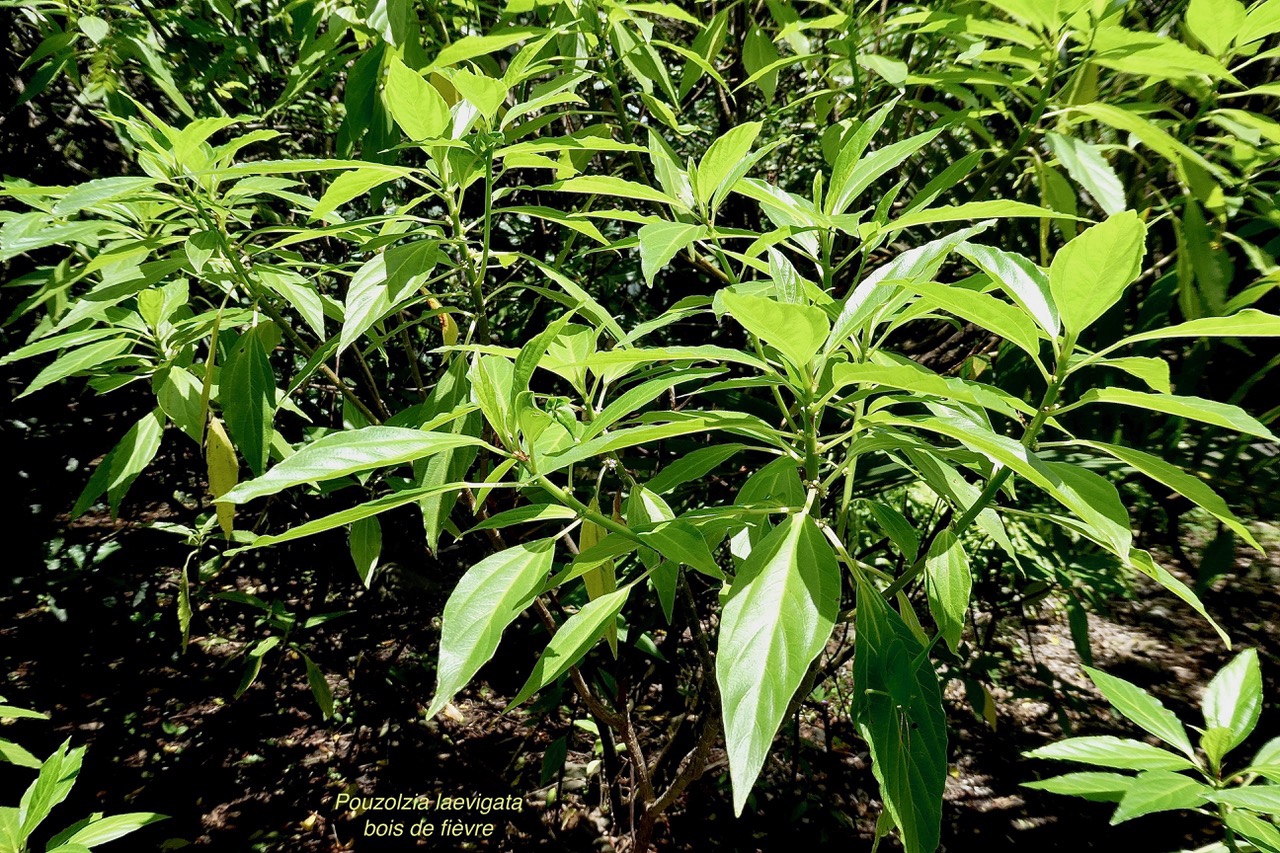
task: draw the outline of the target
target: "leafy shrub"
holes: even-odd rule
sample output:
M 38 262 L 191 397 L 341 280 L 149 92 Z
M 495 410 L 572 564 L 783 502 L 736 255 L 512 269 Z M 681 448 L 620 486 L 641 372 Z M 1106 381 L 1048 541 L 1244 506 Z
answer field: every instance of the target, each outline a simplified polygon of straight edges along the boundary
M 83 89 L 115 132 L 135 171 L 60 187 L 7 182 L 0 257 L 27 263 L 14 320 L 28 335 L 3 361 L 45 360 L 22 396 L 76 376 L 103 394 L 130 388 L 146 409 L 93 473 L 72 514 L 105 502 L 114 514 L 167 436 L 201 453 L 215 512 L 186 529 L 209 582 L 237 556 L 343 530 L 362 585 L 377 581 L 390 511 L 416 507 L 430 551 L 471 531 L 470 562 L 444 607 L 434 715 L 477 675 L 513 623 L 545 649 L 512 704 L 570 689 L 597 720 L 607 762 L 625 745 L 641 848 L 724 735 L 736 812 L 745 807 L 783 720 L 852 654 L 857 693 L 849 712 L 870 749 L 889 819 L 909 852 L 937 848 L 948 747 L 936 660 L 963 661 L 976 565 L 1025 571 L 1021 529 L 1104 568 L 1151 576 L 1204 614 L 1197 595 L 1134 543 L 1129 512 L 1100 464 L 1135 472 L 1199 506 L 1251 546 L 1252 534 L 1195 470 L 1175 465 L 1188 429 L 1274 442 L 1267 416 L 1191 394 L 1225 343 L 1280 335 L 1280 318 L 1256 308 L 1274 289 L 1276 123 L 1265 115 L 1277 2 L 1230 6 L 1231 27 L 1197 1 L 1180 21 L 1172 3 L 1152 25 L 1126 2 L 953 2 L 846 12 L 768 3 L 769 15 L 662 4 L 512 2 L 496 15 L 378 1 L 363 7 L 309 3 L 256 18 L 222 4 L 83 17 L 26 4 L 43 86 L 89 61 L 98 82 Z M 295 62 L 284 75 L 267 60 L 218 85 L 194 48 L 179 80 L 143 48 L 188 19 L 230 21 L 236 41 L 277 33 Z M 645 676 L 658 644 L 687 628 L 691 646 L 656 676 L 688 711 L 668 744 L 643 744 L 628 708 L 656 686 Z M 922 489 L 937 511 L 909 517 L 895 499 L 903 487 Z M 822 659 L 837 623 L 856 628 L 852 650 Z M 326 716 L 335 699 L 309 656 L 307 675 Z M 180 577 L 183 638 L 192 615 L 189 566 Z M 246 688 L 276 638 L 252 649 Z M 293 622 L 263 603 L 270 627 L 287 635 Z M 341 110 L 317 95 L 341 84 Z
M 1198 753 L 1193 747 L 1183 724 L 1157 699 L 1131 683 L 1096 670 L 1087 670 L 1091 679 L 1115 709 L 1133 723 L 1173 748 L 1176 752 L 1133 739 L 1105 736 L 1069 738 L 1027 753 L 1028 757 L 1085 763 L 1106 768 L 1136 771 L 1136 776 L 1107 772 L 1079 772 L 1026 784 L 1026 787 L 1118 804 L 1112 824 L 1159 812 L 1215 806 L 1225 826 L 1227 850 L 1243 850 L 1237 836 L 1262 852 L 1280 850 L 1280 833 L 1269 820 L 1280 814 L 1280 793 L 1270 784 L 1280 778 L 1280 738 L 1265 743 L 1245 768 L 1233 773 L 1224 772 L 1223 759 L 1248 738 L 1257 725 L 1263 705 L 1262 681 L 1257 652 L 1251 649 L 1240 654 L 1213 678 L 1202 699 L 1205 726 L 1200 732 Z
M 0 852 L 5 853 L 27 853 L 32 839 L 55 808 L 67 798 L 74 786 L 84 759 L 86 747 L 71 748 L 68 740 L 46 759 L 41 760 L 17 743 L 0 738 L 0 758 L 13 765 L 37 771 L 37 776 L 23 794 L 19 805 L 0 807 Z M 139 812 L 107 816 L 97 813 L 68 826 L 50 837 L 44 849 L 48 853 L 82 853 L 127 835 L 147 825 L 166 819 L 163 815 Z M 0 705 L 0 719 L 8 721 L 31 718 L 48 719 L 45 715 L 22 708 Z

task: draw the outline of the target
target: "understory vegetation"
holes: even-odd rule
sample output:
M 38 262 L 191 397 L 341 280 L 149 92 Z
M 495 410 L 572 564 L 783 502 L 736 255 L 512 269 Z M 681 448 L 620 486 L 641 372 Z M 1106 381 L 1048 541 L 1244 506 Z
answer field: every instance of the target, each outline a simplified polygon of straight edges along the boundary
M 1268 647 L 1214 598 L 1260 578 L 1276 551 L 1280 210 L 1280 0 L 931 0 L 921 3 L 319 0 L 0 1 L 7 37 L 0 251 L 10 523 L 29 528 L 6 582 L 15 643 L 33 623 L 75 633 L 88 608 L 120 612 L 141 645 L 111 660 L 111 678 L 127 682 L 144 656 L 204 679 L 183 701 L 208 713 L 288 692 L 314 744 L 374 730 L 367 766 L 397 763 L 378 743 L 439 742 L 466 762 L 470 736 L 517 727 L 519 748 L 443 793 L 486 791 L 539 802 L 551 816 L 467 839 L 483 849 L 533 849 L 571 826 L 554 812 L 575 797 L 609 849 L 684 849 L 690 814 L 800 825 L 822 811 L 822 842 L 921 853 L 978 845 L 945 819 L 948 787 L 965 755 L 957 727 L 995 728 L 1012 703 L 1034 698 L 1059 708 L 1051 739 L 1003 771 L 1036 790 L 1116 804 L 1112 823 L 1186 811 L 1178 843 L 1208 851 L 1280 851 L 1280 740 L 1267 740 Z M 165 772 L 71 828 L 41 824 L 84 768 L 123 759 L 72 735 L 51 757 L 0 738 L 16 792 L 0 812 L 0 853 L 86 849 L 136 831 L 124 844 L 276 850 L 384 849 L 334 797 L 399 793 L 335 770 L 283 820 L 314 832 L 305 843 L 251 826 L 215 840 L 146 800 Z M 1177 709 L 1095 661 L 1097 626 L 1120 604 L 1156 598 L 1195 628 L 1164 640 L 1225 667 Z M 44 650 L 13 647 L 4 719 L 75 712 L 23 687 Z M 1059 672 L 1036 660 L 1030 625 L 1043 613 L 1062 618 L 1072 660 Z M 1078 734 L 1067 705 L 1094 690 L 1118 712 L 1106 733 Z M 377 718 L 361 700 L 361 679 L 411 699 L 402 720 Z M 825 793 L 789 805 L 813 750 L 850 757 L 815 775 Z M 220 731 L 226 749 L 257 749 L 249 723 Z M 1100 766 L 1043 779 L 1046 758 Z M 1089 842 L 1110 850 L 1105 811 Z M 164 729 L 179 740 L 201 713 Z

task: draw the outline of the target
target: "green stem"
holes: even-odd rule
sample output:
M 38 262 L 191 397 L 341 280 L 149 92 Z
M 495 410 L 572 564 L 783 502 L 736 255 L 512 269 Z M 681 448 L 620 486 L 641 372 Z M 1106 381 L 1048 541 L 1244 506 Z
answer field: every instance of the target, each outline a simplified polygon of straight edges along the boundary
M 535 473 L 539 483 L 559 501 L 563 504 L 575 510 L 582 518 L 639 544 L 646 544 L 642 538 L 628 527 L 601 513 L 592 510 L 568 491 L 558 486 L 545 476 Z

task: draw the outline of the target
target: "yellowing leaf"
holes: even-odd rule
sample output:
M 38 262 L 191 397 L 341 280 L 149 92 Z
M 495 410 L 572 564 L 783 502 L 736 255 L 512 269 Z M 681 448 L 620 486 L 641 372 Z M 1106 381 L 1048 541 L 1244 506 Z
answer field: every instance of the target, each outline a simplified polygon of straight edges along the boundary
M 585 573 L 583 577 L 589 600 L 593 600 L 603 595 L 617 590 L 615 561 L 610 557 Z M 585 552 L 599 544 L 607 535 L 605 529 L 590 520 L 583 520 L 579 540 L 579 552 Z M 617 631 L 616 624 L 609 624 L 606 635 L 615 658 L 617 654 Z M 599 499 L 593 498 L 589 506 L 590 511 L 600 513 Z
M 210 490 L 215 499 L 221 496 L 238 484 L 239 464 L 234 447 L 220 419 L 213 415 L 210 419 L 206 440 L 206 460 Z M 227 503 L 215 503 L 219 524 L 228 538 L 232 535 L 235 515 L 235 505 Z

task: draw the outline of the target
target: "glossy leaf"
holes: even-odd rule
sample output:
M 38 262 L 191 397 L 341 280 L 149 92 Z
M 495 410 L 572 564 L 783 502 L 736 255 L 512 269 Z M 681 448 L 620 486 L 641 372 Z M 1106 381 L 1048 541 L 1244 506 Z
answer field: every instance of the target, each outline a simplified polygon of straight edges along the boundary
M 274 373 L 268 356 L 280 334 L 271 323 L 263 323 L 245 332 L 229 354 L 221 373 L 218 398 L 227 430 L 251 470 L 257 475 L 265 470 L 269 455 L 277 397 Z
M 495 653 L 504 631 L 531 603 L 551 569 L 554 547 L 554 539 L 544 539 L 518 545 L 493 555 L 472 566 L 454 588 L 445 606 L 442 622 L 436 691 L 427 713 L 428 718 L 435 716 Z
M 639 230 L 639 247 L 642 265 L 642 270 L 646 283 L 652 287 L 655 275 L 673 259 L 676 255 L 695 241 L 706 236 L 707 232 L 706 226 L 664 221 L 647 224 Z
M 743 295 L 730 291 L 722 291 L 721 296 L 727 309 L 738 322 L 750 332 L 776 348 L 798 369 L 805 368 L 821 348 L 830 331 L 830 322 L 822 310 L 812 306 L 778 302 L 764 297 Z
M 1098 802 L 1120 802 L 1127 790 L 1133 785 L 1135 777 L 1116 773 L 1094 772 L 1082 772 L 1062 775 L 1048 779 L 1022 784 L 1026 788 L 1064 795 L 1077 796 L 1087 800 Z
M 561 625 L 538 659 L 530 676 L 515 698 L 509 703 L 508 708 L 520 705 L 536 692 L 554 681 L 579 662 L 616 622 L 617 617 L 631 590 L 631 584 L 590 601 Z
M 968 557 L 961 543 L 951 530 L 945 530 L 937 536 L 930 548 L 926 560 L 927 591 L 930 609 L 947 644 L 955 652 L 958 648 L 960 639 L 966 621 L 973 580 L 970 570 Z
M 1174 714 L 1165 707 L 1162 702 L 1144 690 L 1126 681 L 1089 667 L 1084 668 L 1097 688 L 1114 708 L 1138 726 L 1176 748 L 1189 757 L 1195 756 L 1184 727 Z
M 946 778 L 947 738 L 940 684 L 924 648 L 897 613 L 890 609 L 874 586 L 860 576 L 858 583 L 854 680 L 858 692 L 853 703 L 854 720 L 871 753 L 873 771 L 887 809 L 899 829 L 904 850 L 908 853 L 932 853 L 939 845 L 942 798 Z
M 1235 748 L 1246 739 L 1256 726 L 1262 711 L 1262 679 L 1257 650 L 1247 648 L 1218 672 L 1208 686 L 1202 699 L 1202 707 L 1207 726 L 1224 728 L 1231 733 L 1227 749 Z
M 1139 774 L 1122 798 L 1111 820 L 1112 826 L 1144 815 L 1159 812 L 1194 808 L 1207 801 L 1212 793 L 1212 789 L 1188 776 L 1164 770 L 1151 770 Z
M 343 324 L 339 344 L 339 354 L 353 344 L 360 336 L 401 302 L 413 294 L 432 271 L 436 263 L 438 244 L 432 240 L 418 240 L 388 249 L 362 265 L 353 277 L 347 291 Z
M 1184 770 L 1193 769 L 1195 765 L 1187 758 L 1140 741 L 1112 736 L 1088 736 L 1068 738 L 1025 753 L 1028 757 L 1086 763 L 1109 768 L 1133 770 Z
M 1082 445 L 1101 450 L 1187 498 L 1216 517 L 1246 542 L 1262 553 L 1262 548 L 1257 542 L 1252 533 L 1232 512 L 1225 500 L 1200 479 L 1154 455 L 1132 448 L 1095 441 L 1079 441 Z
M 405 134 L 413 141 L 432 139 L 444 135 L 451 121 L 449 107 L 439 92 L 416 72 L 408 68 L 399 58 L 392 56 L 389 63 L 386 90 L 387 103 L 392 116 Z
M 140 418 L 119 442 L 100 462 L 71 510 L 71 516 L 75 518 L 87 511 L 103 494 L 107 495 L 111 513 L 115 515 L 126 492 L 155 456 L 160 447 L 165 420 L 161 410 L 157 409 Z
M 730 130 L 713 142 L 701 159 L 693 183 L 694 194 L 697 201 L 704 205 L 708 203 L 747 155 L 761 129 L 760 122 L 747 122 Z
M 715 672 L 720 691 L 735 813 L 741 813 L 788 707 L 809 666 L 826 645 L 839 610 L 840 572 L 832 551 L 812 519 L 802 512 L 788 517 L 757 544 L 733 581 L 721 618 Z
M 240 484 L 219 499 L 225 503 L 242 503 L 298 485 L 325 481 L 376 468 L 402 464 L 451 448 L 484 444 L 480 439 L 465 435 L 432 432 L 385 426 L 369 426 L 361 429 L 332 433 L 307 445 L 258 478 Z
M 1111 216 L 1105 221 L 1086 230 L 1070 242 L 1056 254 L 1050 267 L 1050 289 L 1064 327 L 1071 334 L 1078 334 L 1091 325 L 1119 299 L 1127 287 L 1137 278 L 1145 251 L 1146 228 L 1134 213 L 1126 211 Z
M 1237 406 L 1196 397 L 1148 393 L 1113 387 L 1089 389 L 1075 405 L 1080 406 L 1095 402 L 1104 402 L 1134 407 L 1199 421 L 1272 441 L 1277 439 L 1268 428 Z

